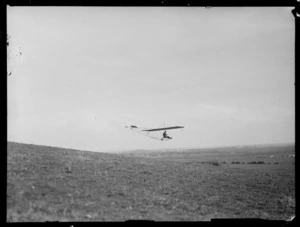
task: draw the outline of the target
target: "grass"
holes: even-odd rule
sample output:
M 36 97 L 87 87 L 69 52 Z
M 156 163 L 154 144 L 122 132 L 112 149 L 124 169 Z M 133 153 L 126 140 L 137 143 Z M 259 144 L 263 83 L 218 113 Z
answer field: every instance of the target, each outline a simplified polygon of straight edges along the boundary
M 213 218 L 251 218 L 286 219 L 295 213 L 295 179 L 292 162 L 293 159 L 282 160 L 276 165 L 255 165 L 241 164 L 242 160 L 245 164 L 259 153 L 262 157 L 266 151 L 249 154 L 249 152 L 235 153 L 206 151 L 160 152 L 148 152 L 116 154 L 98 153 L 8 142 L 7 197 L 7 221 L 11 222 L 38 221 L 120 221 L 132 219 L 149 219 L 159 221 L 186 221 L 209 220 Z M 239 159 L 240 165 L 230 164 L 233 158 Z

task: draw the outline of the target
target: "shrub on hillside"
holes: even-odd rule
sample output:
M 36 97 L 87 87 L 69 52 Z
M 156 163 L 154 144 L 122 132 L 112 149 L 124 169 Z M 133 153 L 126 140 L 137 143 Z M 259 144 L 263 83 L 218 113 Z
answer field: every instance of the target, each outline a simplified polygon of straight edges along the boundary
M 220 162 L 216 161 L 211 161 L 210 164 L 216 166 L 220 166 L 222 164 Z
M 265 162 L 263 161 L 259 161 L 255 164 L 265 164 Z
M 242 164 L 240 162 L 236 161 L 237 162 L 233 161 L 232 160 L 232 164 Z
M 248 164 L 258 164 L 254 161 L 250 162 L 246 163 Z
M 265 162 L 263 161 L 259 161 L 255 162 L 257 161 L 253 161 L 251 162 L 246 163 L 249 164 L 265 164 Z

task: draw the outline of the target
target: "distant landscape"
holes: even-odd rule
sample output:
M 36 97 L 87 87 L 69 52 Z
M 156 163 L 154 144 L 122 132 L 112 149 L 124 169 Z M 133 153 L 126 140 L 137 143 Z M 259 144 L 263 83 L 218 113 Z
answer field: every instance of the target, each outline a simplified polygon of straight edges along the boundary
M 36 145 L 8 142 L 7 147 L 7 222 L 81 221 L 119 221 L 143 219 L 159 221 L 209 221 L 213 218 L 259 218 L 275 220 L 286 220 L 295 214 L 295 145 L 261 146 L 252 146 L 198 149 L 184 149 L 159 151 L 144 150 L 129 151 L 117 153 L 103 153 Z

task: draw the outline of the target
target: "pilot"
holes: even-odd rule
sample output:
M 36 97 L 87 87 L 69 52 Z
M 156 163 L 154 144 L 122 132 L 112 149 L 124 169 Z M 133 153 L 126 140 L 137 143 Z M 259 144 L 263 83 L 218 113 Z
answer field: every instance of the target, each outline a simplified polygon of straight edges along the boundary
M 165 138 L 169 138 L 166 132 L 167 131 L 164 131 L 163 136 Z

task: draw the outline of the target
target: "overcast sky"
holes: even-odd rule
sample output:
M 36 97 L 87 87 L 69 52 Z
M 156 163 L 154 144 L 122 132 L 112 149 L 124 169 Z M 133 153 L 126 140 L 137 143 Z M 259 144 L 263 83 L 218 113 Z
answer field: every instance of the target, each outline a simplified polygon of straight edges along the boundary
M 8 7 L 7 12 L 8 21 L 7 26 L 10 43 L 8 47 L 8 70 L 13 73 L 8 78 L 8 140 L 12 141 L 97 151 L 108 151 L 115 150 L 221 146 L 276 143 L 290 143 L 295 141 L 294 74 L 294 53 L 295 37 L 294 17 L 290 12 L 291 8 L 220 8 L 140 7 L 136 8 L 124 7 L 102 7 L 96 8 L 82 7 Z M 164 142 L 152 139 L 135 133 L 124 127 L 128 120 L 137 126 L 152 127 L 182 125 L 186 129 L 169 131 L 174 140 Z

